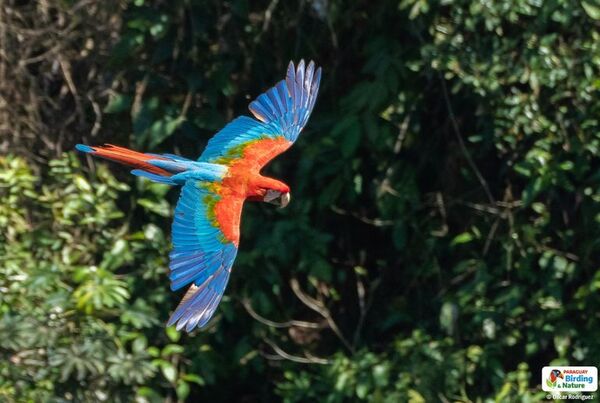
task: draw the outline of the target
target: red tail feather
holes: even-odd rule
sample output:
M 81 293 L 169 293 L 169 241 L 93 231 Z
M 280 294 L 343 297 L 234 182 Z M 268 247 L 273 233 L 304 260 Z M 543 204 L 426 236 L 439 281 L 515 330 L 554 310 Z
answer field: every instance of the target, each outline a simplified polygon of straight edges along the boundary
M 149 155 L 121 147 L 109 144 L 106 144 L 102 146 L 97 146 L 89 147 L 94 151 L 90 154 L 100 157 L 150 172 L 156 174 L 166 176 L 171 176 L 171 173 L 148 163 L 145 161 L 152 160 L 157 160 L 166 159 L 159 156 Z

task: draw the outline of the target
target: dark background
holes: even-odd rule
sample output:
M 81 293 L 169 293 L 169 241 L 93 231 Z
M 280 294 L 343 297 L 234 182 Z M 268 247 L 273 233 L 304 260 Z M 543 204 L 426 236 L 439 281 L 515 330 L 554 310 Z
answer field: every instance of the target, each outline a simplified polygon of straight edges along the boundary
M 600 6 L 593 1 L 535 0 L 269 1 L 3 1 L 0 7 L 0 400 L 13 401 L 352 401 L 534 401 L 541 398 L 540 375 L 542 365 L 598 365 L 600 324 L 600 132 Z M 296 145 L 266 168 L 265 173 L 289 183 L 293 201 L 285 210 L 249 203 L 244 210 L 240 250 L 226 295 L 207 331 L 186 335 L 163 327 L 181 295 L 169 291 L 167 272 L 170 221 L 178 190 L 136 179 L 125 168 L 73 154 L 74 143 L 112 143 L 150 152 L 173 152 L 195 159 L 211 136 L 231 118 L 247 112 L 249 102 L 284 76 L 289 60 L 314 59 L 323 69 L 321 91 L 312 117 Z

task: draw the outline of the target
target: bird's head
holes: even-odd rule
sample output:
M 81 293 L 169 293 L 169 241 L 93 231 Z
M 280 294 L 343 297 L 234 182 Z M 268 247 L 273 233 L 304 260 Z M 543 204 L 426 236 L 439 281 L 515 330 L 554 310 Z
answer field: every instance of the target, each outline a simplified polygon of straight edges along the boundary
M 554 378 L 558 377 L 559 378 L 564 379 L 564 377 L 561 371 L 556 369 L 554 369 L 553 371 L 552 369 L 552 374 L 554 377 Z
M 260 176 L 262 177 L 257 178 L 252 189 L 250 194 L 247 196 L 248 200 L 255 201 L 260 201 L 270 203 L 282 208 L 286 207 L 289 203 L 291 198 L 289 186 L 282 182 L 271 178 Z

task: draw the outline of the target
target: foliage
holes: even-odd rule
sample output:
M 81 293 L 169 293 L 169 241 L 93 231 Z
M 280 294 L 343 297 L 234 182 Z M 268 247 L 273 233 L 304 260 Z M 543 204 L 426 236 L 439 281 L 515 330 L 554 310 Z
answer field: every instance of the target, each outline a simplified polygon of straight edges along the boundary
M 184 373 L 178 363 L 185 348 L 176 343 L 177 335 L 164 333 L 159 318 L 167 313 L 164 307 L 168 300 L 167 289 L 158 285 L 165 274 L 165 256 L 159 254 L 167 249 L 167 242 L 162 230 L 150 222 L 137 229 L 130 228 L 115 203 L 119 193 L 130 190 L 128 186 L 116 181 L 104 166 L 98 169 L 96 179 L 92 184 L 83 176 L 77 159 L 72 156 L 50 162 L 50 170 L 40 185 L 23 158 L 0 157 L 1 210 L 1 264 L 0 329 L 1 336 L 0 393 L 1 399 L 39 401 L 58 396 L 71 400 L 93 400 L 128 401 L 131 393 L 152 396 L 158 392 L 141 385 L 152 384 L 177 387 L 177 395 L 184 398 L 190 382 L 202 383 L 202 378 Z M 146 186 L 139 194 L 149 200 L 156 196 L 156 192 Z
M 599 10 L 591 1 L 539 0 L 410 0 L 371 2 L 313 1 L 305 2 L 208 2 L 136 0 L 113 12 L 123 23 L 108 57 L 98 56 L 110 89 L 96 138 L 154 152 L 176 152 L 191 158 L 199 154 L 209 137 L 233 116 L 244 113 L 248 101 L 280 77 L 289 59 L 312 58 L 324 67 L 323 89 L 307 129 L 294 147 L 265 170 L 290 184 L 295 198 L 283 212 L 250 203 L 244 210 L 241 248 L 226 295 L 208 331 L 184 336 L 162 326 L 178 297 L 168 291 L 166 265 L 170 216 L 178 191 L 125 176 L 125 170 L 97 164 L 82 170 L 74 154 L 41 163 L 12 156 L 0 159 L 0 266 L 2 283 L 0 333 L 0 396 L 16 399 L 132 400 L 191 399 L 270 401 L 536 401 L 543 397 L 539 385 L 542 365 L 591 364 L 600 354 L 597 317 L 600 284 L 599 63 Z M 64 150 L 73 144 L 58 133 L 53 140 Z

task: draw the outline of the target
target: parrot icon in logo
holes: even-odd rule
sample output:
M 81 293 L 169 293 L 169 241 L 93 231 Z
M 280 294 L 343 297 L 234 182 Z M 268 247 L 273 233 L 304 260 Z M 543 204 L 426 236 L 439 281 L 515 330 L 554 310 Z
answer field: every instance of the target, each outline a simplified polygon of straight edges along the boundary
M 564 379 L 564 375 L 561 371 L 557 369 L 553 369 L 550 373 L 549 377 L 546 381 L 547 386 L 553 388 L 551 387 L 556 387 L 557 378 Z

